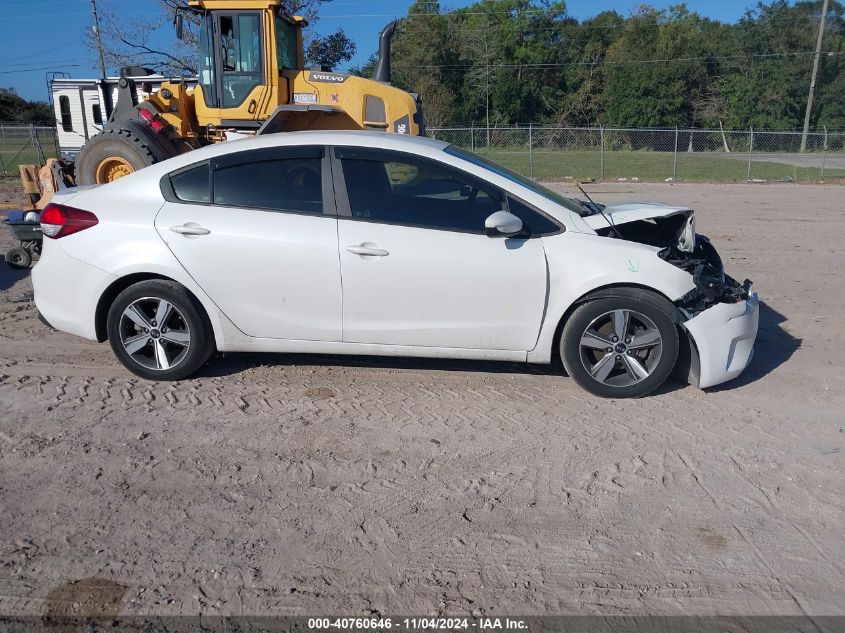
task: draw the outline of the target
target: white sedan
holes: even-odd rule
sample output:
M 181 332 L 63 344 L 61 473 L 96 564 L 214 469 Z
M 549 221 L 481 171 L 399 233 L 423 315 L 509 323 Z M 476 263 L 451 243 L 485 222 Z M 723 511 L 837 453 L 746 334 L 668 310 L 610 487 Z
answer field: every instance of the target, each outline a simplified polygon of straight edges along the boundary
M 109 341 L 118 359 L 133 373 L 152 380 L 178 380 L 194 374 L 216 351 L 391 355 L 549 363 L 559 355 L 569 376 L 588 391 L 603 397 L 642 397 L 659 387 L 675 369 L 704 389 L 742 373 L 751 358 L 758 325 L 758 299 L 749 282 L 738 283 L 724 273 L 721 260 L 708 239 L 696 234 L 692 209 L 641 203 L 606 207 L 592 201 L 568 199 L 483 158 L 444 142 L 381 133 L 304 131 L 217 144 L 157 164 L 105 186 L 66 190 L 42 213 L 43 253 L 33 272 L 36 305 L 43 318 L 55 328 L 96 341 Z

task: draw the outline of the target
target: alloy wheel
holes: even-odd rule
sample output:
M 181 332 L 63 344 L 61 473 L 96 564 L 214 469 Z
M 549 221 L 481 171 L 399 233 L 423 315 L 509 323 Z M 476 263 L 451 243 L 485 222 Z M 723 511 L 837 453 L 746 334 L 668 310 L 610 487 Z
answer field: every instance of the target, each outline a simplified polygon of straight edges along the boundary
M 172 303 L 160 298 L 146 297 L 135 300 L 123 311 L 119 326 L 120 340 L 124 349 L 134 362 L 150 370 L 168 370 L 177 366 L 185 359 L 191 344 L 191 332 L 186 320 L 180 311 Z
M 603 314 L 594 319 L 583 332 L 580 338 L 580 355 L 582 364 L 595 381 L 613 387 L 627 387 L 646 380 L 658 366 L 662 352 L 663 342 L 660 332 L 652 320 L 635 310 L 618 309 Z

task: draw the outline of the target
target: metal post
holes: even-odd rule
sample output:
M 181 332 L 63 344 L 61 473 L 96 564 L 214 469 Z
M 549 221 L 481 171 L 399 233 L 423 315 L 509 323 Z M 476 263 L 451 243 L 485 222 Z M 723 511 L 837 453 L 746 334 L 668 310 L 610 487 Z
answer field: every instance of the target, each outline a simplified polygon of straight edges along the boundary
M 534 180 L 533 157 L 533 124 L 529 123 L 528 147 L 529 151 L 529 177 Z
M 605 176 L 604 153 L 605 147 L 604 134 L 604 130 L 603 125 L 600 125 L 600 176 L 599 180 L 603 181 Z
M 752 167 L 752 160 L 754 139 L 753 126 L 750 130 L 750 138 L 748 159 L 747 172 L 747 181 L 751 181 Z
M 673 159 L 673 163 L 672 180 L 675 181 L 677 177 L 677 169 L 678 147 L 679 133 L 677 125 L 675 127 L 674 148 Z
M 0 156 L 0 174 L 1 172 L 3 176 L 6 176 L 7 174 L 5 167 L 3 164 L 2 160 L 2 156 Z
M 475 153 L 474 133 L 474 122 L 475 121 L 471 122 L 471 151 Z
M 31 127 L 34 146 L 36 150 L 36 156 L 39 166 L 42 166 L 46 164 L 46 158 L 43 151 L 40 141 L 37 134 L 37 130 L 34 125 Z
M 485 77 L 486 85 L 486 110 L 485 114 L 486 118 L 486 146 L 489 151 L 490 144 L 490 67 L 488 43 L 487 36 L 487 32 L 485 31 L 484 41 L 485 47 L 485 57 L 486 73 Z
M 820 179 L 824 180 L 826 161 L 826 153 L 828 141 L 828 132 L 826 126 L 823 126 L 824 130 L 823 150 L 822 161 Z

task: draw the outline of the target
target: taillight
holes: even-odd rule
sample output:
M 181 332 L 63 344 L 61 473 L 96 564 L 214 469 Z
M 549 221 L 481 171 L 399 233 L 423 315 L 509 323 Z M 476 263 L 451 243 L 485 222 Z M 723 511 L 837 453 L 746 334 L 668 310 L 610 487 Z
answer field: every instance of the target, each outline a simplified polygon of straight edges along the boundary
M 97 225 L 99 220 L 93 213 L 57 204 L 50 204 L 42 211 L 40 219 L 42 234 L 47 237 L 58 239 Z
M 167 123 L 163 119 L 146 108 L 139 108 L 139 113 L 153 130 L 154 132 L 159 133 L 163 131 L 167 127 Z

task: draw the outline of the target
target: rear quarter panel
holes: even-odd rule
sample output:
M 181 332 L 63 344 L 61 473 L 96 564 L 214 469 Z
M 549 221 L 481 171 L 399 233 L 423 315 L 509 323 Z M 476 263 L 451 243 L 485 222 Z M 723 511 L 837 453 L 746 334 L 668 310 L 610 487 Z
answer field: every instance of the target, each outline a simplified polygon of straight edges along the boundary
M 99 220 L 96 226 L 61 239 L 60 244 L 65 253 L 119 278 L 134 274 L 143 273 L 167 277 L 181 284 L 194 294 L 204 307 L 213 327 L 218 348 L 225 351 L 233 341 L 245 336 L 221 314 L 218 308 L 194 281 L 168 248 L 155 229 L 154 220 L 164 203 L 159 187 L 160 169 L 149 168 L 104 186 L 84 190 L 58 202 L 94 213 Z

